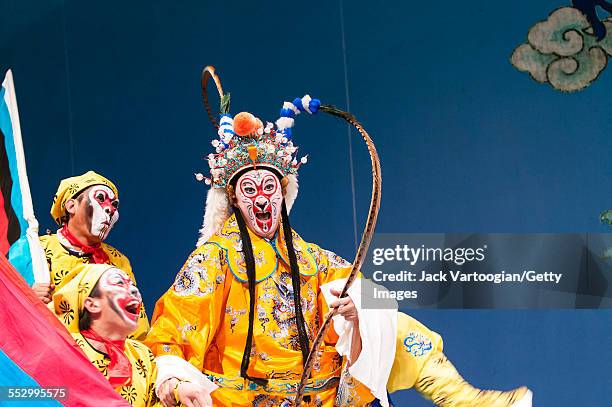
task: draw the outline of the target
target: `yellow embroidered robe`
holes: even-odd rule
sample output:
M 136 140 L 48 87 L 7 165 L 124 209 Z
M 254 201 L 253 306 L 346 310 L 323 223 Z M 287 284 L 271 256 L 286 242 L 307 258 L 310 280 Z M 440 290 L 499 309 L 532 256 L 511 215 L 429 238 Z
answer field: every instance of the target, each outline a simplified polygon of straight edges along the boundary
M 80 264 L 89 263 L 90 257 L 82 255 L 69 249 L 60 242 L 57 234 L 41 236 L 40 239 L 48 264 L 50 272 L 50 280 L 55 286 L 55 291 L 62 287 L 74 278 L 77 274 L 74 267 Z M 134 282 L 136 283 L 128 258 L 116 249 L 108 244 L 102 243 L 103 248 L 109 258 L 109 263 L 127 273 Z M 140 311 L 138 327 L 130 337 L 143 340 L 149 328 L 148 318 L 143 304 Z
M 269 241 L 250 233 L 256 265 L 256 287 L 253 344 L 248 372 L 250 376 L 270 379 L 264 388 L 240 377 L 240 369 L 248 328 L 249 297 L 246 270 L 237 223 L 233 214 L 217 234 L 191 254 L 177 276 L 173 285 L 156 304 L 151 329 L 145 341 L 155 355 L 174 355 L 185 359 L 206 374 L 221 387 L 211 393 L 215 406 L 280 406 L 290 401 L 301 376 L 303 363 L 296 327 L 289 262 L 282 232 Z M 302 307 L 308 335 L 312 341 L 329 309 L 318 288 L 327 282 L 346 277 L 350 271 L 350 264 L 335 254 L 304 241 L 293 231 L 294 246 L 300 269 L 302 285 L 301 289 Z M 342 402 L 352 406 L 366 405 L 374 399 L 368 389 L 348 375 L 343 359 L 337 353 L 334 346 L 338 338 L 332 327 L 326 339 L 320 362 L 315 365 L 306 393 L 310 398 L 309 406 L 333 406 L 338 392 Z
M 127 339 L 125 345 L 125 352 L 132 366 L 132 378 L 131 382 L 115 389 L 131 406 L 138 407 L 142 407 L 161 406 L 155 392 L 156 367 L 154 361 L 154 357 L 151 351 L 142 343 L 136 340 Z M 87 357 L 98 369 L 105 377 L 109 377 L 107 369 L 110 362 L 109 356 L 95 349 L 81 333 L 72 335 Z

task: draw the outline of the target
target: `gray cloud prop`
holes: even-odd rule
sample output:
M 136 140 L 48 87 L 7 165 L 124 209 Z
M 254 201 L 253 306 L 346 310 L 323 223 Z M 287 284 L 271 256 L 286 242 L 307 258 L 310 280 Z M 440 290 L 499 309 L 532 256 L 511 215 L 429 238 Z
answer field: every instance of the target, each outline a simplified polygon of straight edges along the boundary
M 546 20 L 534 25 L 530 30 L 527 37 L 527 42 L 517 47 L 511 57 L 511 62 L 518 70 L 529 73 L 534 80 L 541 83 L 548 83 L 556 89 L 565 92 L 574 92 L 582 90 L 589 86 L 607 66 L 608 57 L 612 55 L 612 34 L 608 34 L 605 38 L 598 42 L 591 29 L 586 17 L 577 9 L 570 7 L 566 7 L 555 10 Z M 606 18 L 605 23 L 608 33 L 612 33 L 612 20 Z

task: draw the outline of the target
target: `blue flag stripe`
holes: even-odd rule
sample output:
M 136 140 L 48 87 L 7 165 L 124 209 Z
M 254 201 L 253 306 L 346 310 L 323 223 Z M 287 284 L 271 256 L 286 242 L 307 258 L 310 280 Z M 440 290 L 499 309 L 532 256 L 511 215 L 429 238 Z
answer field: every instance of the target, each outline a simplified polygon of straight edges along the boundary
M 18 366 L 0 349 L 0 386 L 5 387 L 36 387 L 40 388 L 39 384 Z M 55 400 L 36 399 L 31 401 L 21 400 L 17 403 L 20 406 L 52 407 L 62 406 L 62 404 Z M 3 394 L 3 399 L 0 399 L 0 406 L 5 403 L 13 405 L 13 402 L 4 398 L 7 394 Z M 2 389 L 3 393 L 6 389 Z
M 22 275 L 31 286 L 34 282 L 34 275 L 32 267 L 31 253 L 26 234 L 29 225 L 23 216 L 23 210 L 22 193 L 18 171 L 12 122 L 5 98 L 6 96 L 6 90 L 3 86 L 0 90 L 0 127 L 5 136 L 5 142 L 11 175 L 13 182 L 11 197 L 11 203 L 18 218 L 21 228 L 21 235 L 18 241 L 13 244 L 9 251 L 9 260 Z

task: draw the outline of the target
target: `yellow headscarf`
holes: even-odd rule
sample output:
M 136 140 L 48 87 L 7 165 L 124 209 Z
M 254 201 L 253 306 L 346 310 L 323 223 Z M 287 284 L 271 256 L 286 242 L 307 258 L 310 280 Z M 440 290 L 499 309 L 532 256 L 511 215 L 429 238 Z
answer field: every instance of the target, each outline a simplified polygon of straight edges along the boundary
M 77 176 L 64 179 L 60 182 L 58 189 L 54 197 L 50 212 L 51 215 L 58 225 L 61 225 L 65 219 L 66 212 L 65 209 L 65 205 L 68 200 L 73 198 L 81 191 L 93 185 L 105 185 L 112 189 L 118 198 L 118 191 L 115 185 L 109 180 L 93 171 L 89 171 L 84 174 Z
M 61 322 L 65 325 L 69 332 L 74 333 L 79 333 L 79 318 L 83 308 L 84 301 L 91 293 L 94 287 L 104 272 L 115 267 L 111 265 L 103 264 L 80 264 L 74 268 L 79 272 L 70 282 L 58 290 L 53 296 L 53 301 L 49 304 L 49 308 L 57 315 Z

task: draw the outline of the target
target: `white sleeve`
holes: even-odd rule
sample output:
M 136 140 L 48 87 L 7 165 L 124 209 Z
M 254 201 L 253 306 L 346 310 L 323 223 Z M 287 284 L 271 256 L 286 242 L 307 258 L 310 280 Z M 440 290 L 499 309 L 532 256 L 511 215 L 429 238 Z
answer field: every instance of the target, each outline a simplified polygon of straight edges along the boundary
M 350 375 L 368 388 L 373 395 L 379 400 L 382 406 L 388 407 L 387 390 L 387 383 L 394 360 L 396 344 L 397 320 L 397 303 L 394 309 L 362 309 L 361 294 L 362 285 L 375 285 L 366 279 L 356 279 L 347 292 L 357 309 L 359 321 L 359 332 L 362 344 L 361 352 L 358 358 L 349 368 Z M 340 315 L 336 315 L 333 319 L 335 329 L 339 337 L 336 348 L 340 355 L 350 357 L 351 343 L 353 334 L 354 324 L 346 320 Z M 330 293 L 331 288 L 340 290 L 344 287 L 346 279 L 339 279 L 327 283 L 319 287 L 328 305 L 337 298 Z M 381 286 L 377 286 L 379 290 L 386 290 Z
M 171 355 L 158 356 L 155 360 L 157 365 L 157 375 L 155 385 L 156 395 L 161 384 L 166 380 L 174 377 L 182 381 L 188 381 L 200 386 L 209 393 L 210 393 L 218 387 L 201 372 L 190 363 L 179 357 Z

